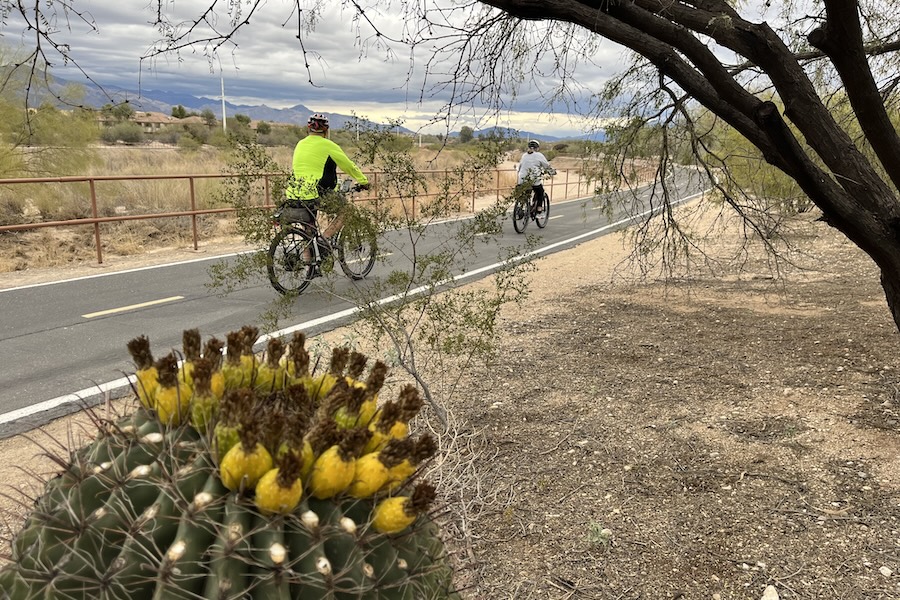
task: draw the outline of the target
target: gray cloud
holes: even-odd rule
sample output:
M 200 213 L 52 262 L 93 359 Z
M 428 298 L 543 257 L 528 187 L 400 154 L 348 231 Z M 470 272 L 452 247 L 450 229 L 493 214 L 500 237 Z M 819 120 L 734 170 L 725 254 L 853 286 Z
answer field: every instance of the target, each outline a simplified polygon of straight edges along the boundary
M 291 20 L 290 3 L 267 2 L 251 20 L 251 24 L 234 38 L 235 44 L 224 44 L 212 59 L 200 45 L 172 54 L 141 61 L 161 35 L 152 25 L 155 15 L 146 5 L 137 11 L 133 2 L 88 0 L 77 7 L 88 11 L 98 31 L 74 19 L 60 25 L 59 41 L 68 43 L 78 64 L 98 83 L 127 89 L 162 90 L 218 98 L 223 78 L 227 99 L 238 104 L 266 104 L 277 108 L 302 104 L 312 108 L 344 113 L 352 111 L 373 119 L 403 118 L 407 126 L 414 129 L 427 123 L 450 98 L 443 91 L 418 101 L 424 84 L 424 55 L 411 65 L 408 47 L 401 45 L 388 46 L 377 44 L 370 27 L 364 24 L 357 29 L 352 19 L 353 12 L 328 3 L 313 32 L 303 32 L 306 57 L 298 40 L 295 19 Z M 464 124 L 483 126 L 495 124 L 544 133 L 574 135 L 583 130 L 583 123 L 567 115 L 565 109 L 549 114 L 542 92 L 545 96 L 556 82 L 539 80 L 523 87 L 515 97 L 503 98 L 506 111 L 490 122 L 476 122 L 480 107 L 462 106 L 456 128 Z M 588 90 L 598 91 L 604 79 L 614 74 L 619 48 L 609 43 L 601 46 L 593 61 L 609 67 L 590 66 L 579 73 L 579 82 Z M 213 0 L 181 0 L 165 3 L 178 21 L 197 17 Z M 13 18 L 0 30 L 7 45 L 29 44 L 29 39 L 21 37 L 22 23 Z M 58 57 L 48 54 L 55 75 L 75 82 L 85 80 L 74 67 L 61 65 Z M 384 14 L 372 16 L 382 26 L 395 29 L 386 33 L 401 36 L 402 20 Z M 213 23 L 221 32 L 228 28 L 228 15 L 220 14 Z

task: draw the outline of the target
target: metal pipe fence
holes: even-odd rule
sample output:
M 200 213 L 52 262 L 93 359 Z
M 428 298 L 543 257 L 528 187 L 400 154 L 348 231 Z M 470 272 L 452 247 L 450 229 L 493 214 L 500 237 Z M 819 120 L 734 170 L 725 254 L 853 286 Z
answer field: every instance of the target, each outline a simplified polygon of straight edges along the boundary
M 259 186 L 260 191 L 248 198 L 248 206 L 263 209 L 274 209 L 276 205 L 272 197 L 272 179 L 284 176 L 276 173 L 255 174 L 208 174 L 88 176 L 0 179 L 0 193 L 15 196 L 19 186 L 74 186 L 86 184 L 86 198 L 83 192 L 67 190 L 80 212 L 91 215 L 68 219 L 0 224 L 0 234 L 63 227 L 92 227 L 97 264 L 103 264 L 103 224 L 156 219 L 189 219 L 193 248 L 198 251 L 200 242 L 198 219 L 204 215 L 235 214 L 239 209 L 234 206 L 217 204 L 214 196 L 198 198 L 198 183 L 205 180 L 214 180 L 221 184 L 225 179 L 250 178 Z M 427 185 L 413 196 L 390 195 L 383 190 L 379 191 L 379 186 L 391 187 L 384 173 L 366 172 L 373 185 L 370 191 L 359 196 L 356 201 L 362 203 L 394 203 L 396 210 L 402 210 L 412 219 L 417 219 L 428 204 L 450 192 L 455 201 L 454 214 L 471 214 L 477 212 L 480 203 L 498 202 L 515 188 L 516 175 L 515 169 L 494 169 L 489 171 L 460 173 L 449 170 L 419 171 Z M 122 198 L 106 198 L 100 190 L 105 188 L 110 196 L 116 192 L 110 186 L 111 182 L 141 182 L 146 185 L 154 181 L 175 181 L 184 183 L 183 196 L 168 199 L 167 204 L 185 207 L 179 210 L 164 210 L 129 213 L 127 207 L 122 207 L 125 214 L 105 214 Z M 553 201 L 581 196 L 589 192 L 589 182 L 577 171 L 559 170 L 544 186 Z M 132 199 L 131 204 L 141 205 Z

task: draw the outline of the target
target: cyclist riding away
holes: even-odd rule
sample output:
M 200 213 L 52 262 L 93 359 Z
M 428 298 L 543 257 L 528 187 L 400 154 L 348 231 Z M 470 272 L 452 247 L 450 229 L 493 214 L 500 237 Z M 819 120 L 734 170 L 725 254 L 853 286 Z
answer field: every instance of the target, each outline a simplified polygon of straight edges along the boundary
M 544 189 L 542 183 L 542 178 L 545 173 L 555 173 L 548 160 L 539 150 L 540 145 L 537 140 L 530 140 L 527 145 L 527 152 L 522 155 L 518 168 L 518 177 L 517 184 L 522 185 L 527 183 L 532 185 L 533 199 L 533 211 L 538 213 L 543 211 L 543 205 Z
M 292 167 L 293 177 L 285 192 L 288 207 L 299 209 L 294 220 L 312 225 L 316 223 L 318 211 L 324 197 L 341 198 L 338 194 L 333 193 L 338 184 L 337 167 L 355 179 L 361 189 L 368 189 L 369 185 L 368 178 L 345 153 L 338 144 L 328 139 L 329 123 L 328 117 L 318 112 L 309 117 L 307 125 L 308 135 L 297 143 L 293 154 Z M 329 238 L 341 228 L 343 220 L 339 206 L 330 211 L 336 215 L 322 234 L 325 238 Z

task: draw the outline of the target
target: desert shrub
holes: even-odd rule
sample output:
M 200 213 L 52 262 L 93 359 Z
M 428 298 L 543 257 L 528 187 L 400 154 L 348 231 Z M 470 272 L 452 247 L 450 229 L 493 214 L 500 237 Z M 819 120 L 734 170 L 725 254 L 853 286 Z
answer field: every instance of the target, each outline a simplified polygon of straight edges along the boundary
M 105 129 L 101 132 L 101 139 L 108 143 L 122 142 L 128 144 L 134 144 L 142 142 L 144 138 L 143 131 L 139 125 L 132 123 L 119 123 Z

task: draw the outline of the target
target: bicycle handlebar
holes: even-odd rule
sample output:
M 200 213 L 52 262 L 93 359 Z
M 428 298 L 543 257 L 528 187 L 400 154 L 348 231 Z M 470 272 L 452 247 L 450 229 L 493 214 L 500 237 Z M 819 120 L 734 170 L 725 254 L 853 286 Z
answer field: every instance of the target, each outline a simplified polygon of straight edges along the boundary
M 346 179 L 341 182 L 339 188 L 340 192 L 345 193 L 353 193 L 361 191 L 369 188 L 369 184 L 364 185 L 364 186 L 358 183 L 351 179 Z

